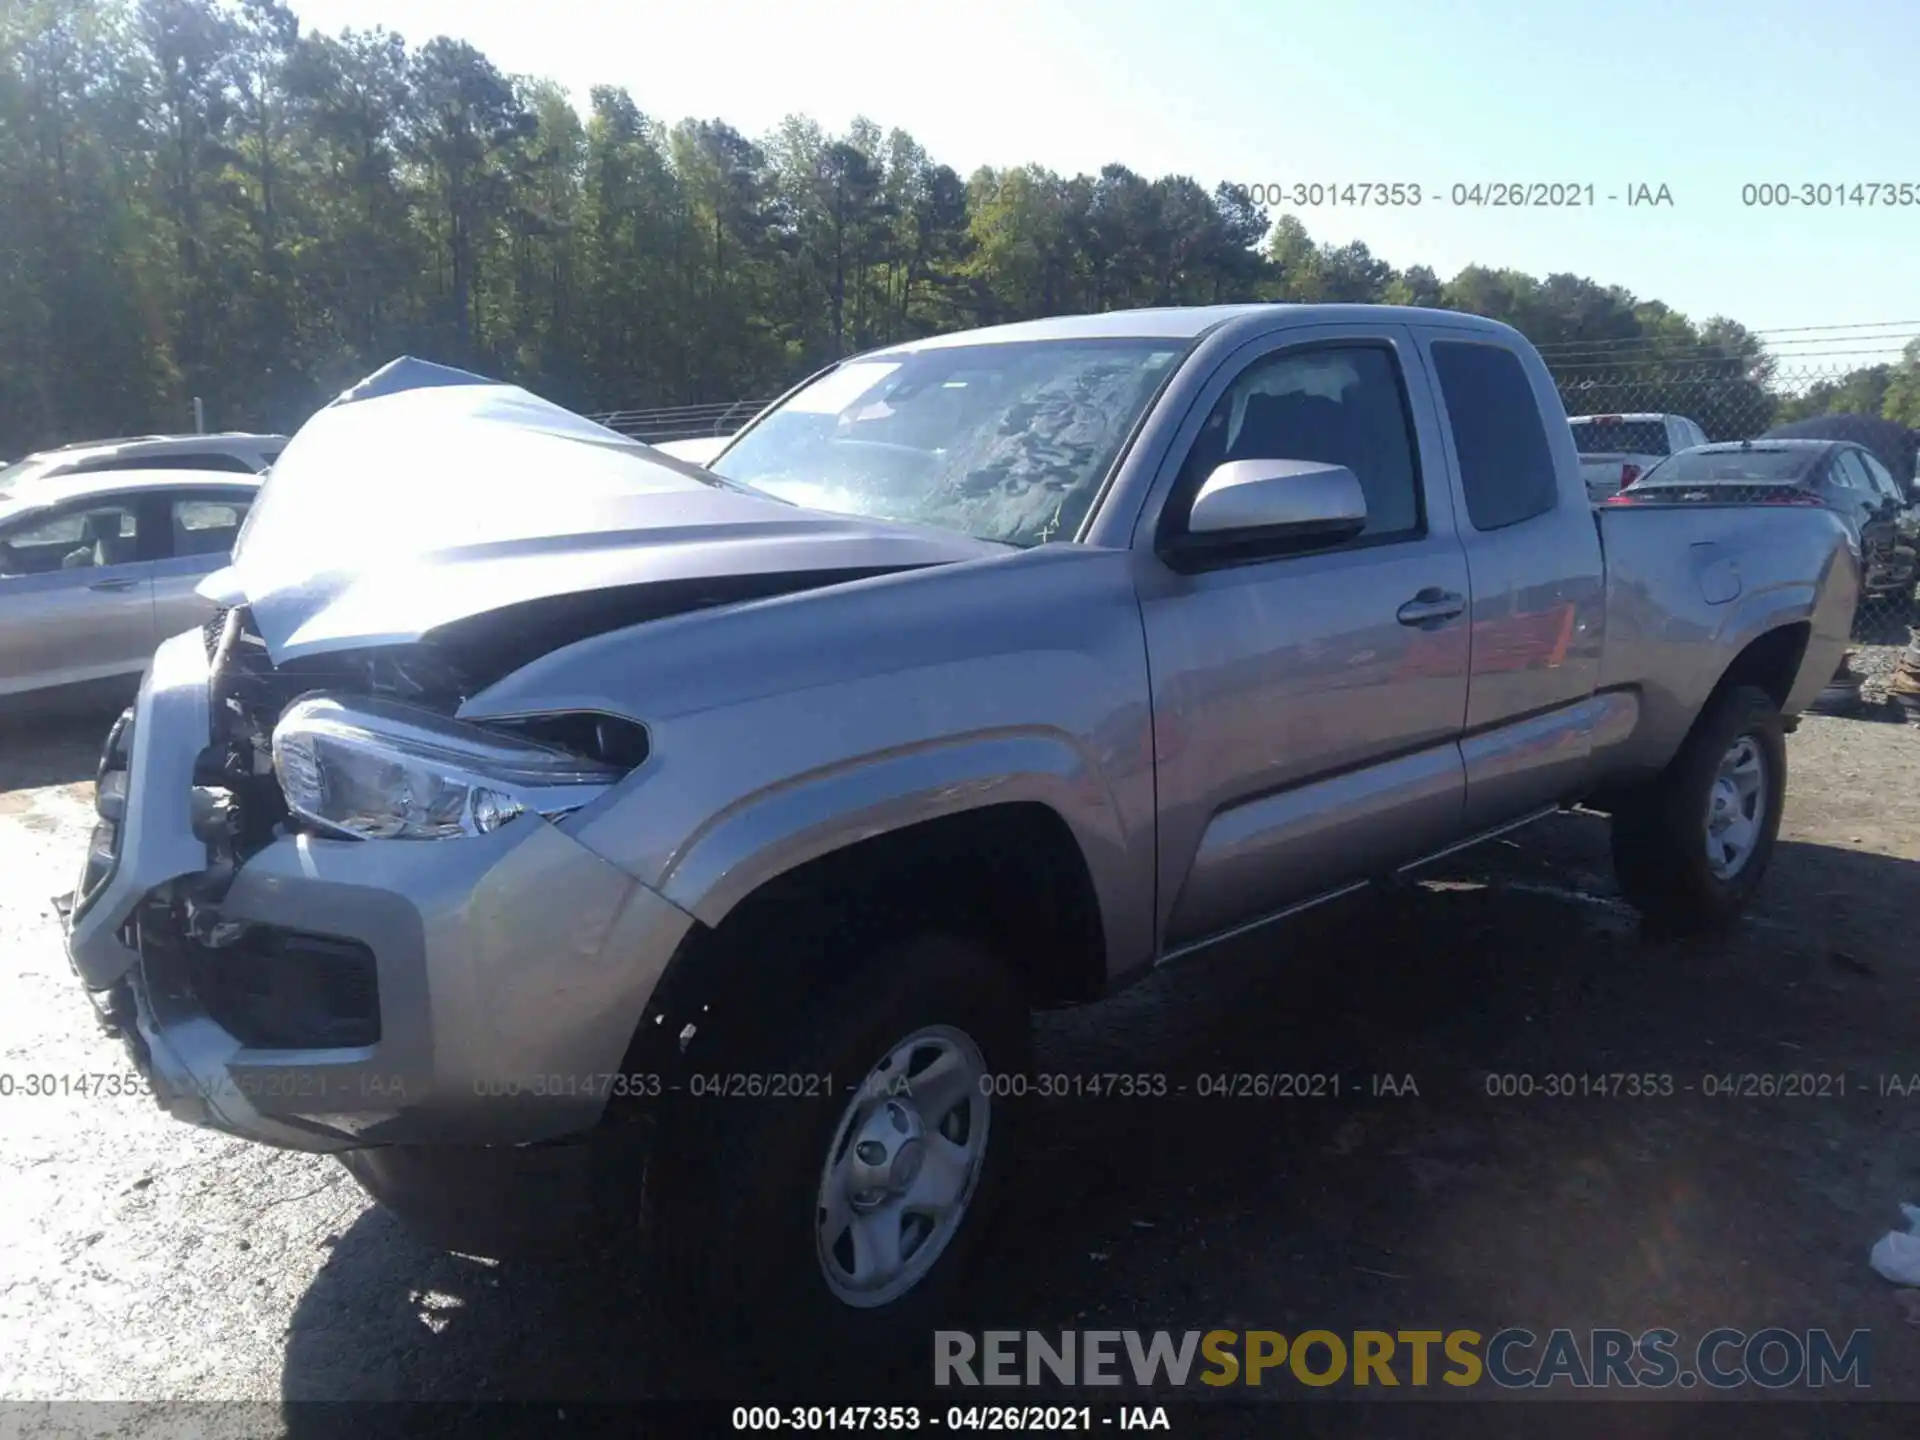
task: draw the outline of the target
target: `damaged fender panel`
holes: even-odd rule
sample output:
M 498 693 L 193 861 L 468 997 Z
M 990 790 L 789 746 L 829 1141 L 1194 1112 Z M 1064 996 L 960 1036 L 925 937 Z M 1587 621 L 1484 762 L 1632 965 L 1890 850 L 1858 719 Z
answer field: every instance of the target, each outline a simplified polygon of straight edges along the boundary
M 1008 801 L 1039 801 L 1057 812 L 1078 841 L 1099 901 L 1112 974 L 1150 959 L 1154 894 L 1152 737 L 1142 633 L 1124 552 L 1047 546 L 970 564 L 933 567 L 660 620 L 580 641 L 536 660 L 466 701 L 460 716 L 478 721 L 549 709 L 613 713 L 646 725 L 649 758 L 611 792 L 561 824 L 584 843 L 706 923 L 715 924 L 757 884 L 820 854 L 934 816 Z M 993 567 L 993 584 L 980 584 L 979 567 Z

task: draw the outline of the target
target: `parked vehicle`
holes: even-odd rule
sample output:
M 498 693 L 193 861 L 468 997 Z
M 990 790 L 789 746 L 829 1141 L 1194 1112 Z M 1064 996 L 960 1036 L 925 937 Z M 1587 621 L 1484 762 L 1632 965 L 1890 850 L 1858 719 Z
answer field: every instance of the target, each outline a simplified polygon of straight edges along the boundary
M 160 639 L 202 622 L 214 608 L 195 592 L 201 579 L 223 566 L 260 481 L 233 473 L 168 469 L 103 472 L 36 480 L 23 491 L 0 491 L 0 696 L 16 696 L 89 682 L 131 680 L 141 673 Z
M 704 436 L 661 442 L 653 447 L 670 455 L 697 465 L 705 466 L 720 453 L 731 440 L 732 436 Z
M 1815 416 L 1773 427 L 1758 438 L 1770 440 L 1791 438 L 1845 441 L 1864 447 L 1894 479 L 1905 503 L 1912 503 L 1920 497 L 1914 482 L 1920 479 L 1920 430 L 1881 417 L 1849 413 L 1838 413 Z
M 1626 414 L 1582 416 L 1569 418 L 1580 460 L 1581 474 L 1591 500 L 1600 501 L 1622 489 L 1664 459 L 1681 450 L 1707 443 L 1707 437 L 1699 425 L 1682 415 L 1642 412 Z
M 99 825 L 69 910 L 68 950 L 84 984 L 176 1116 L 275 1146 L 330 1153 L 426 1236 L 485 1254 L 571 1239 L 579 1207 L 645 1217 L 674 1329 L 823 1370 L 925 1340 L 925 1325 L 1016 1169 L 1031 1007 L 1080 1002 L 1211 945 L 1584 799 L 1612 812 L 1620 885 L 1639 907 L 1681 930 L 1730 923 L 1767 870 L 1786 785 L 1784 730 L 1835 670 L 1859 591 L 1858 559 L 1838 515 L 1782 505 L 1591 508 L 1552 377 L 1519 333 L 1479 317 L 1387 306 L 1173 308 L 1042 321 L 915 341 L 845 361 L 771 408 L 700 472 L 511 387 L 394 369 L 314 416 L 275 465 L 229 569 L 205 584 L 223 620 L 167 641 L 103 757 Z
M 1863 588 L 1867 595 L 1909 595 L 1914 588 L 1917 568 L 1910 509 L 1892 475 L 1874 454 L 1859 444 L 1812 439 L 1779 439 L 1716 443 L 1687 450 L 1658 465 L 1608 503 L 1649 504 L 1725 503 L 1730 491 L 1741 501 L 1826 507 L 1842 517 L 1860 545 L 1864 562 Z
M 224 433 L 135 437 L 78 443 L 32 454 L 0 470 L 0 492 L 19 492 L 31 483 L 56 477 L 142 469 L 179 469 L 252 475 L 264 472 L 287 444 L 287 436 L 228 432 Z

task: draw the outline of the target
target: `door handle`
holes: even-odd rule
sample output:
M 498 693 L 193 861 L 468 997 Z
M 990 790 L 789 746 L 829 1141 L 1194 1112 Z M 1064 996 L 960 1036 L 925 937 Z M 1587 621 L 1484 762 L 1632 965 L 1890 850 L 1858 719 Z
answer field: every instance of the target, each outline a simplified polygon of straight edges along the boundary
M 91 591 L 106 592 L 117 592 L 129 590 L 139 583 L 136 579 L 129 578 L 102 579 L 91 583 L 88 587 Z
M 1403 625 L 1432 627 L 1463 614 L 1465 607 L 1465 598 L 1456 593 L 1444 591 L 1437 587 L 1425 587 L 1399 608 L 1395 616 Z

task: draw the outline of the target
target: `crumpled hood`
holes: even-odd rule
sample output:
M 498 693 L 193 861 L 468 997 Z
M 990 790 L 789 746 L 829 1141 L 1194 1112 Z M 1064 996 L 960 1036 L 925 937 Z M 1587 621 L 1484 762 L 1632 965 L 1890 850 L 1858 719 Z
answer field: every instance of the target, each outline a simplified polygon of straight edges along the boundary
M 455 620 L 543 597 L 607 588 L 730 576 L 901 569 L 1005 554 L 1006 547 L 948 532 L 804 509 L 727 482 L 514 387 L 418 361 L 400 359 L 350 390 L 309 419 L 278 458 L 250 512 L 229 566 L 204 581 L 199 592 L 223 606 L 246 602 L 274 661 L 372 645 L 410 642 Z

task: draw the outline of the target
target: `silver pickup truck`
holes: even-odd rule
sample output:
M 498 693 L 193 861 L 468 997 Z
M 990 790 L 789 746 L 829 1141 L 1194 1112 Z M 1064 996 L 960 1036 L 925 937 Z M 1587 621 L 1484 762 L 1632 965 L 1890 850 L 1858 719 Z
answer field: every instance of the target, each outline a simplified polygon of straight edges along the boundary
M 1762 879 L 1782 811 L 1785 730 L 1836 668 L 1860 586 L 1860 560 L 1840 520 L 1821 509 L 1757 505 L 1591 506 L 1553 381 L 1512 329 L 1460 314 L 1400 308 L 1250 306 L 1099 314 L 924 339 L 838 363 L 770 406 L 704 470 L 629 441 L 513 387 L 400 361 L 317 413 L 283 453 L 210 595 L 223 613 L 162 646 L 100 764 L 97 826 L 68 915 L 71 961 L 174 1115 L 268 1144 L 329 1153 L 430 1238 L 486 1254 L 573 1234 L 570 1206 L 640 1219 L 680 1321 L 738 1338 L 778 1320 L 785 1355 L 863 1354 L 932 1313 L 1013 1167 L 1031 1008 L 1092 1000 L 1152 968 L 1581 800 L 1612 813 L 1620 886 L 1650 917 L 1681 930 L 1730 922 Z

